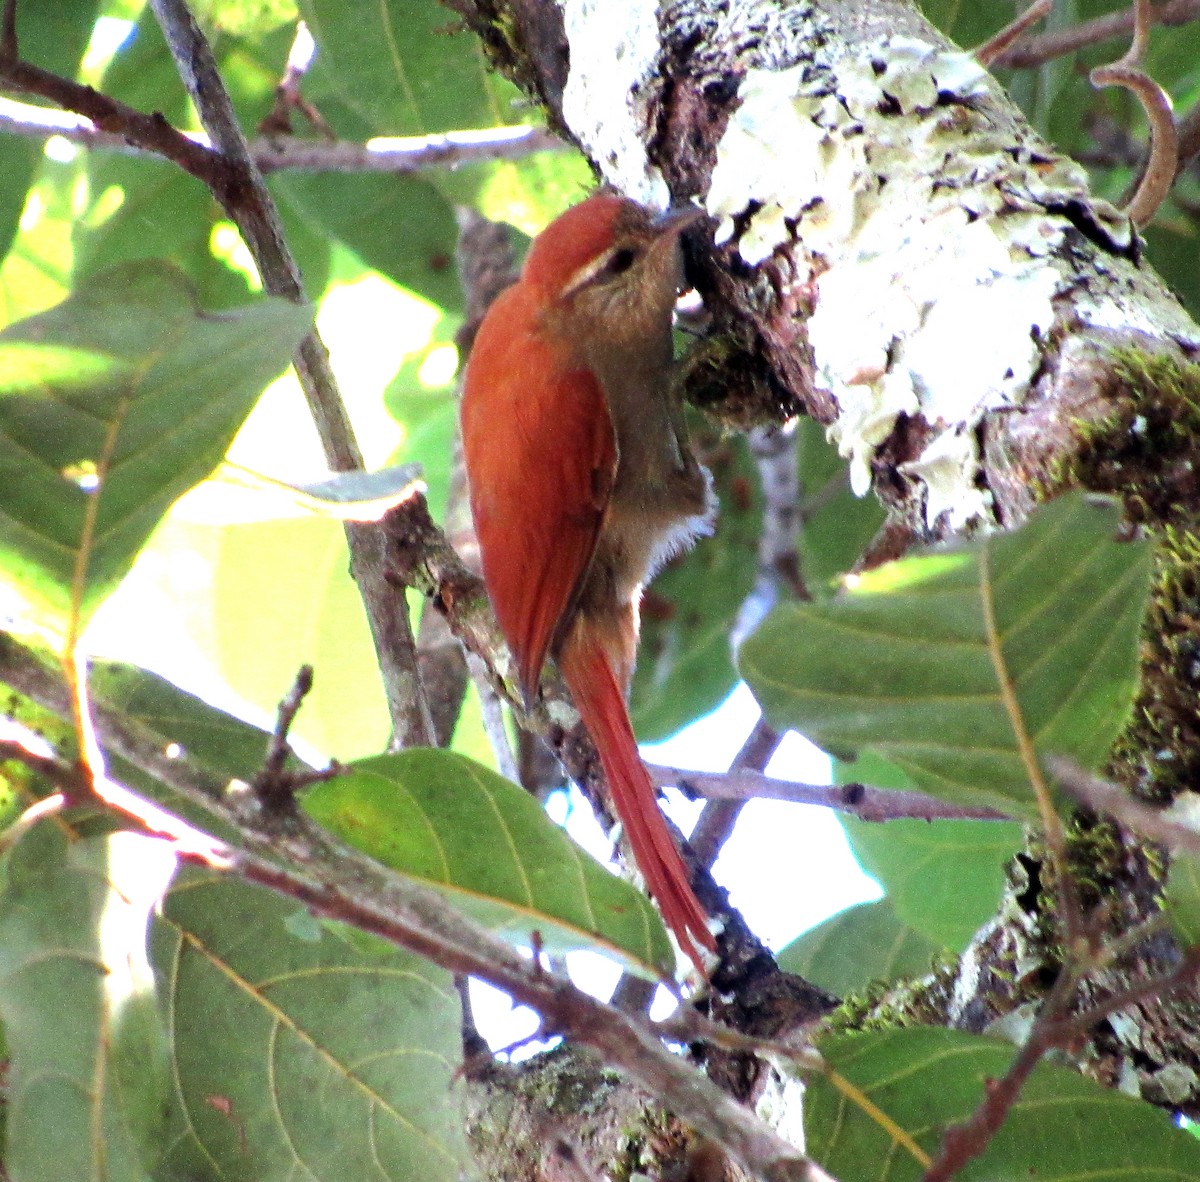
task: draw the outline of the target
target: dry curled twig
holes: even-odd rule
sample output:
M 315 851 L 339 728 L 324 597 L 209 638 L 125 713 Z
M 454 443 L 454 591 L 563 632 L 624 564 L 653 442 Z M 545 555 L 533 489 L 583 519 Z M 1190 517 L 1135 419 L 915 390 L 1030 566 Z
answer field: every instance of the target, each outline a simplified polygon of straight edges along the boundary
M 1170 98 L 1162 87 L 1140 68 L 1148 43 L 1153 14 L 1149 0 L 1135 0 L 1133 40 L 1127 53 L 1115 63 L 1093 69 L 1089 76 L 1095 87 L 1121 86 L 1131 91 L 1143 106 L 1150 125 L 1150 153 L 1139 184 L 1125 211 L 1131 220 L 1139 227 L 1146 225 L 1165 200 L 1175 180 L 1179 158 L 1179 139 Z

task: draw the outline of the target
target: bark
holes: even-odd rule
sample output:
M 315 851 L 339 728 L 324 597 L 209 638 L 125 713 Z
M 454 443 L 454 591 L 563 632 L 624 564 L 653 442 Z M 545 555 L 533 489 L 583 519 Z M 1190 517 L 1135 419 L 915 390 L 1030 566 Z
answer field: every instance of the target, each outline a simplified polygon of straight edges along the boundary
M 1146 429 L 1143 413 L 1173 415 L 1161 392 L 1200 351 L 1200 331 L 1146 262 L 1130 218 L 1089 193 L 1083 168 L 1041 140 L 993 78 L 970 56 L 949 43 L 908 4 L 884 0 L 808 3 L 761 0 L 451 0 L 494 57 L 593 161 L 601 181 L 654 206 L 695 199 L 709 212 L 711 238 L 691 241 L 690 274 L 711 315 L 710 335 L 682 367 L 691 401 L 733 426 L 771 425 L 803 412 L 823 423 L 849 463 L 854 489 L 879 495 L 891 513 L 879 551 L 1020 523 L 1038 501 L 1072 483 L 1123 493 L 1137 522 L 1189 526 L 1197 506 L 1190 456 L 1137 454 L 1136 481 L 1152 474 L 1156 496 L 1144 495 L 1097 457 Z M 1044 910 L 1043 866 L 1035 849 L 1015 867 L 1006 906 L 951 972 L 888 1005 L 976 1031 L 1005 1012 L 1017 1023 L 1051 978 L 1062 951 Z M 1095 1075 L 1187 1109 L 1194 1101 L 1199 1036 L 1195 995 L 1186 992 L 1115 1015 L 1081 1053 Z M 1154 912 L 1161 883 L 1161 859 L 1107 825 L 1080 824 L 1072 848 L 1088 901 L 1115 900 L 1107 930 L 1119 932 Z M 1190 667 L 1168 643 L 1115 770 L 1145 789 L 1162 783 L 1153 752 L 1196 733 Z M 717 1073 L 786 1129 L 797 1126 L 797 1096 L 759 1068 L 722 1061 Z M 1165 937 L 1111 974 L 1107 987 L 1171 967 L 1179 953 Z M 1156 630 L 1171 635 L 1191 598 L 1156 593 Z M 1191 761 L 1170 789 L 1192 788 Z M 737 1000 L 724 1013 L 738 1021 Z

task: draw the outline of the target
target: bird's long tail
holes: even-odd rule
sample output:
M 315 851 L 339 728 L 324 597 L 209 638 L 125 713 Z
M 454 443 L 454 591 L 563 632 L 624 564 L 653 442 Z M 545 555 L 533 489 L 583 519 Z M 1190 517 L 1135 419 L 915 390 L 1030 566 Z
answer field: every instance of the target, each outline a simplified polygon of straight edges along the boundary
M 707 974 L 697 944 L 715 952 L 715 942 L 704 911 L 691 888 L 688 873 L 657 804 L 654 788 L 639 754 L 621 686 L 601 640 L 589 628 L 576 623 L 561 651 L 557 661 L 586 727 L 598 751 L 614 805 L 648 889 L 679 944 L 703 976 Z

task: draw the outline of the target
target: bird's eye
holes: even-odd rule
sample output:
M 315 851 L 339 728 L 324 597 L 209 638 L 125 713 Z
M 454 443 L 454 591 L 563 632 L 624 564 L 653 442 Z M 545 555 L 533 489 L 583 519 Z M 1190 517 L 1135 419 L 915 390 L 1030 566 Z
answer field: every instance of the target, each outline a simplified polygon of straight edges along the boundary
M 611 275 L 618 275 L 627 271 L 632 267 L 638 256 L 638 252 L 632 248 L 627 247 L 618 249 L 611 256 L 605 268 L 606 272 Z

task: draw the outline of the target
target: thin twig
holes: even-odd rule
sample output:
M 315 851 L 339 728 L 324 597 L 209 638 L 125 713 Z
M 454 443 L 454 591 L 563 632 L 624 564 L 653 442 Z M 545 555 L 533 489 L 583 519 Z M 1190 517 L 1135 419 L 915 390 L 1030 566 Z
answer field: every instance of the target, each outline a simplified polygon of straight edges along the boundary
M 260 803 L 269 810 L 282 811 L 294 807 L 296 793 L 306 787 L 331 780 L 343 772 L 343 766 L 335 760 L 324 769 L 289 768 L 287 763 L 295 758 L 288 735 L 305 698 L 311 691 L 315 679 L 312 666 L 302 665 L 289 692 L 279 703 L 276 724 L 268 744 L 263 766 L 252 780 L 251 786 Z
M 1062 1046 L 1087 1035 L 1097 1024 L 1109 1016 L 1151 998 L 1163 998 L 1192 982 L 1200 970 L 1200 947 L 1191 947 L 1184 952 L 1178 965 L 1169 972 L 1143 980 L 1111 993 L 1098 1003 L 1078 1013 L 1059 1020 L 1053 1045 Z
M 1015 1104 L 1025 1083 L 1043 1057 L 1052 1049 L 1064 1047 L 1085 1036 L 1108 1016 L 1151 997 L 1161 998 L 1191 982 L 1200 970 L 1200 948 L 1188 949 L 1176 967 L 1167 973 L 1149 978 L 1109 994 L 1102 1001 L 1076 1014 L 1067 1014 L 1078 984 L 1103 961 L 1094 960 L 1081 964 L 1073 971 L 1064 968 L 1042 1005 L 1025 1042 L 1003 1077 L 986 1085 L 985 1098 L 967 1121 L 948 1130 L 937 1160 L 924 1176 L 923 1182 L 946 1182 L 985 1150 Z M 1106 950 L 1101 948 L 1098 953 L 1102 959 Z
M 969 1162 L 982 1154 L 1006 1119 L 1022 1088 L 1045 1053 L 1056 1044 L 1057 1020 L 1071 1001 L 1077 981 L 1075 976 L 1063 969 L 1050 993 L 1044 1001 L 1025 1043 L 1013 1060 L 1004 1076 L 985 1085 L 985 1098 L 968 1120 L 947 1130 L 938 1156 L 924 1175 L 923 1182 L 947 1182 Z
M 314 671 L 312 665 L 301 666 L 288 693 L 278 704 L 276 723 L 268 747 L 262 773 L 267 778 L 277 778 L 283 771 L 292 751 L 288 736 L 292 725 L 307 695 L 311 692 L 314 682 Z
M 96 130 L 93 135 L 108 135 L 110 142 L 127 144 L 173 162 L 206 185 L 227 211 L 233 198 L 233 175 L 218 152 L 180 133 L 160 113 L 146 114 L 90 88 L 18 59 L 14 42 L 12 55 L 0 51 L 0 85 L 44 98 L 87 119 Z M 0 114 L 0 131 L 17 125 L 11 116 Z M 41 138 L 60 133 L 42 129 Z
M 183 0 L 150 0 L 190 96 L 213 143 L 238 177 L 237 200 L 230 212 L 250 250 L 268 292 L 302 304 L 306 298 L 298 267 L 285 241 L 278 212 L 254 162 L 208 43 Z M 420 682 L 415 647 L 405 597 L 385 578 L 381 532 L 374 525 L 346 523 L 346 533 L 351 555 L 351 571 L 363 598 L 376 649 L 394 732 L 394 743 L 399 746 L 434 745 L 435 737 L 429 708 Z M 299 346 L 294 363 L 330 467 L 337 471 L 362 469 L 362 458 L 323 343 L 314 329 Z
M 973 51 L 973 55 L 982 66 L 989 68 L 1015 43 L 1032 27 L 1047 17 L 1053 8 L 1054 0 L 1037 0 L 1027 10 Z
M 467 130 L 420 137 L 381 137 L 366 144 L 298 138 L 258 138 L 248 141 L 250 155 L 263 174 L 282 171 L 410 174 L 432 169 L 452 169 L 476 163 L 522 159 L 537 152 L 565 151 L 567 146 L 550 132 L 540 127 L 522 126 L 499 129 Z M 121 125 L 126 131 L 105 131 L 84 115 L 74 111 L 54 112 L 45 108 L 9 103 L 0 112 L 0 134 L 42 140 L 57 137 L 84 148 L 153 158 L 174 157 L 140 138 L 131 138 L 130 130 L 147 117 L 127 118 Z M 204 132 L 175 132 L 197 150 L 211 150 L 211 142 Z M 110 102 L 120 112 L 120 104 L 97 95 L 99 101 Z
M 1126 9 L 1065 28 L 1022 40 L 995 58 L 993 65 L 1009 68 L 1034 68 L 1094 44 L 1127 36 L 1133 30 L 1135 21 L 1132 9 Z M 1200 18 L 1200 0 L 1172 0 L 1150 11 L 1153 23 L 1168 26 L 1178 26 Z
M 1135 94 L 1142 105 L 1150 125 L 1150 153 L 1136 191 L 1124 212 L 1139 227 L 1147 225 L 1167 197 L 1176 177 L 1179 159 L 1179 142 L 1170 98 L 1162 87 L 1139 67 L 1148 46 L 1152 12 L 1150 0 L 1134 0 L 1134 34 L 1129 50 L 1119 61 L 1092 70 L 1089 77 L 1095 87 L 1121 86 Z
M 689 844 L 697 859 L 705 866 L 711 867 L 731 833 L 742 808 L 749 797 L 732 795 L 721 797 L 710 796 L 689 839 Z M 777 732 L 760 716 L 747 739 L 733 760 L 729 771 L 724 778 L 732 778 L 743 774 L 760 775 L 778 748 L 783 736 Z M 648 767 L 653 781 L 660 786 L 665 782 L 656 778 L 662 769 Z M 684 785 L 677 779 L 673 781 L 685 792 L 691 787 L 691 781 Z
M 292 135 L 291 113 L 294 109 L 300 111 L 313 129 L 330 141 L 337 139 L 328 124 L 317 108 L 302 96 L 300 84 L 313 59 L 315 46 L 305 21 L 297 21 L 296 32 L 286 61 L 284 74 L 276 88 L 274 106 L 259 124 L 259 131 L 264 134 L 281 135 Z
M 658 786 L 676 786 L 686 794 L 714 800 L 746 801 L 752 799 L 768 799 L 828 807 L 869 822 L 882 822 L 900 819 L 1005 821 L 1013 818 L 991 808 L 956 805 L 918 792 L 880 788 L 857 783 L 839 785 L 815 784 L 779 779 L 748 768 L 722 773 L 709 773 L 658 765 L 647 765 L 653 782 Z
M 1047 763 L 1063 789 L 1087 807 L 1110 816 L 1135 833 L 1169 848 L 1200 855 L 1200 831 L 1170 816 L 1166 810 L 1155 808 L 1137 800 L 1117 785 L 1088 773 L 1073 761 L 1064 757 L 1050 757 Z

